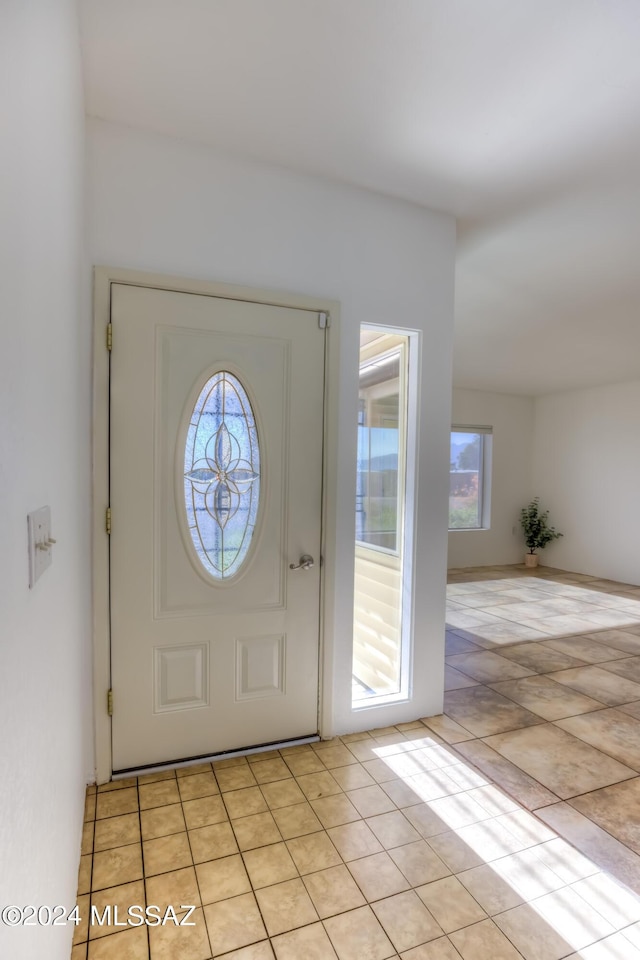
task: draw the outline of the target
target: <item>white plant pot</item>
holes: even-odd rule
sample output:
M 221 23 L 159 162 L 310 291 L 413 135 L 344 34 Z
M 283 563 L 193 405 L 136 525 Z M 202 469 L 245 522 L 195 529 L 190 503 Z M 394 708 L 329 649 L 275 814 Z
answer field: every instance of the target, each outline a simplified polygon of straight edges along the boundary
M 533 568 L 538 566 L 539 556 L 536 554 L 526 553 L 524 558 L 525 566 Z

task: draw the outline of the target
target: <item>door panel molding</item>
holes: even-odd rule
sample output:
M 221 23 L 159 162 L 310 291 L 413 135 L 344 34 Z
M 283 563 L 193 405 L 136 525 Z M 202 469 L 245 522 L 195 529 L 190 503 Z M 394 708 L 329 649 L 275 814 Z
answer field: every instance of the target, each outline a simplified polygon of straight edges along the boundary
M 107 692 L 111 686 L 109 603 L 109 538 L 106 532 L 105 517 L 109 502 L 109 355 L 104 337 L 110 320 L 111 287 L 113 283 L 201 295 L 330 314 L 331 319 L 330 332 L 326 339 L 324 409 L 324 451 L 322 513 L 323 539 L 322 543 L 323 573 L 321 580 L 319 690 L 320 733 L 325 736 L 331 734 L 332 670 L 334 654 L 335 539 L 337 484 L 337 436 L 339 401 L 339 305 L 334 301 L 292 294 L 107 267 L 94 267 L 93 457 L 93 625 L 95 741 L 97 782 L 102 783 L 110 779 L 112 771 L 111 746 L 111 721 L 107 708 Z M 118 694 L 114 691 L 114 711 L 118 711 Z

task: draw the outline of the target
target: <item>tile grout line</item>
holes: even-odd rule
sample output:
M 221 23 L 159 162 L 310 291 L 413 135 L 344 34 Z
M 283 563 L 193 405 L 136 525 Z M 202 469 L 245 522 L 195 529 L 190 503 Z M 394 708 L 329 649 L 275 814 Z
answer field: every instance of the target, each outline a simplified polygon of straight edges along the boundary
M 142 880 L 144 895 L 144 902 L 145 910 L 148 905 L 147 890 L 147 883 L 145 863 L 145 854 L 142 831 L 142 812 L 140 792 L 140 785 L 139 778 L 136 776 L 136 792 L 138 804 L 138 822 L 140 833 L 140 845 L 142 868 Z M 151 957 L 151 945 L 150 928 L 146 924 L 146 930 L 147 952 L 150 959 Z
M 185 826 L 185 830 L 187 842 L 191 858 L 191 867 L 193 871 L 202 913 L 202 919 L 209 948 L 210 957 L 213 958 L 213 948 L 205 914 L 201 888 L 196 867 L 189 829 L 188 829 L 184 806 L 184 801 L 180 787 L 180 778 L 176 775 L 176 780 L 182 819 Z M 215 781 L 215 775 L 212 765 L 209 764 L 213 776 Z

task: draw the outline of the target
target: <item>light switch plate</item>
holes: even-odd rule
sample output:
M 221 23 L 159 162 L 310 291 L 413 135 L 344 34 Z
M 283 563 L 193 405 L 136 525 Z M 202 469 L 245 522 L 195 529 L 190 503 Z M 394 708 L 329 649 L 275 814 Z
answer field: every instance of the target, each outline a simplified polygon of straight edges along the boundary
M 51 565 L 52 559 L 51 520 L 51 511 L 49 506 L 45 506 L 27 515 L 28 529 L 29 567 L 29 587 L 33 588 L 36 582 L 45 570 Z

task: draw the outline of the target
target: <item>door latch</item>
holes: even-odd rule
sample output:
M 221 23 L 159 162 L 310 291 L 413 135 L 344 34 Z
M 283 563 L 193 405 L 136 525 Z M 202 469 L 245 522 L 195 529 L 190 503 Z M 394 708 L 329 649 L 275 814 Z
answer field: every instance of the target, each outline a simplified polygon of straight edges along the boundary
M 300 557 L 298 564 L 290 563 L 289 567 L 291 570 L 295 570 L 299 569 L 303 570 L 307 570 L 314 566 L 314 558 L 307 554 L 305 554 Z

